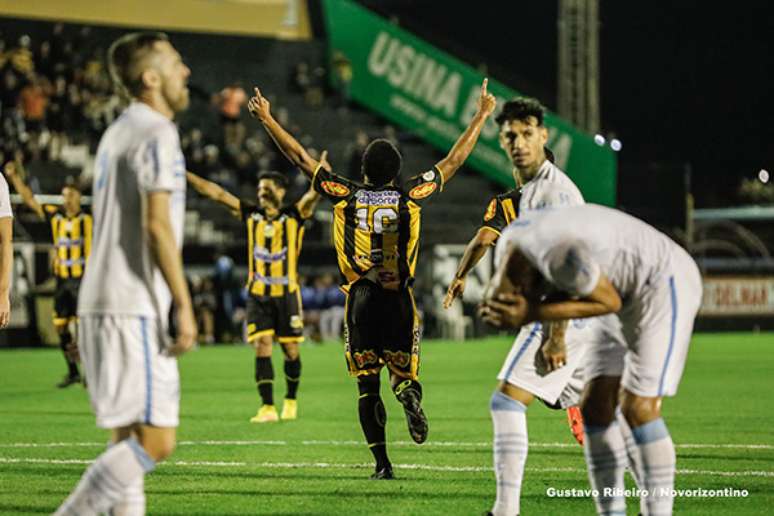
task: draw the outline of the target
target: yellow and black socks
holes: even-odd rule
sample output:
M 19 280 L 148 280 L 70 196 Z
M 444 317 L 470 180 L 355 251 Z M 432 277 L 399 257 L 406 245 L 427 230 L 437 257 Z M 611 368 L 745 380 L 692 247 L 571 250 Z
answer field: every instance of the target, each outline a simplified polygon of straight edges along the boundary
M 294 360 L 285 360 L 284 365 L 284 370 L 287 388 L 285 397 L 288 399 L 296 399 L 301 373 L 301 364 L 300 357 L 298 357 Z
M 377 471 L 391 465 L 387 456 L 385 430 L 387 416 L 379 391 L 380 384 L 377 375 L 358 378 L 358 388 L 359 392 L 358 409 L 361 426 L 369 448 L 375 458 Z
M 255 377 L 258 391 L 262 400 L 263 405 L 274 405 L 273 394 L 273 388 L 274 372 L 271 357 L 256 357 L 255 366 Z

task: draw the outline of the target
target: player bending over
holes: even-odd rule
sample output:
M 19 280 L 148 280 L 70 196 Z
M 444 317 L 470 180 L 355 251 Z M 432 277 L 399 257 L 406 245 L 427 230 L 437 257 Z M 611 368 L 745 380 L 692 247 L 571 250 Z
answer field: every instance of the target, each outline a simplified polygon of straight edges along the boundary
M 592 204 L 539 213 L 514 222 L 505 230 L 497 251 L 499 264 L 492 282 L 492 290 L 481 309 L 482 317 L 498 327 L 520 327 L 532 322 L 594 317 L 616 313 L 621 328 L 607 326 L 610 318 L 597 318 L 597 323 L 605 326 L 607 338 L 589 341 L 586 356 L 586 383 L 581 405 L 585 424 L 585 451 L 591 487 L 600 493 L 595 499 L 598 514 L 625 514 L 624 471 L 628 461 L 639 487 L 651 494 L 640 501 L 644 514 L 671 514 L 675 467 L 675 448 L 661 413 L 662 397 L 675 395 L 683 372 L 694 321 L 701 300 L 702 286 L 698 268 L 687 252 L 663 234 L 643 222 L 619 211 Z M 615 417 L 619 407 L 623 417 Z

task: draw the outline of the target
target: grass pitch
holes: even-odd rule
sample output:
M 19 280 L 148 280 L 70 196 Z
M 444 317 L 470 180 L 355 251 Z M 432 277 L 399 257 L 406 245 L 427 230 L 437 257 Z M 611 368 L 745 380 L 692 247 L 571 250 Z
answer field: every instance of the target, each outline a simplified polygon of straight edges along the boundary
M 389 451 L 398 481 L 371 481 L 372 458 L 364 444 L 357 416 L 357 388 L 346 372 L 340 344 L 302 347 L 303 372 L 297 421 L 258 425 L 247 423 L 259 405 L 253 378 L 254 353 L 247 347 L 208 347 L 180 359 L 183 392 L 178 448 L 172 458 L 145 479 L 149 514 L 169 515 L 218 514 L 323 515 L 474 515 L 491 508 L 495 489 L 491 463 L 491 425 L 487 406 L 496 374 L 511 344 L 508 338 L 463 342 L 425 341 L 421 368 L 430 432 L 428 442 L 419 447 L 410 441 L 401 407 L 383 384 L 383 397 L 387 406 Z M 678 452 L 677 489 L 746 489 L 747 497 L 679 497 L 675 502 L 676 514 L 770 514 L 774 503 L 774 417 L 771 411 L 774 388 L 774 334 L 736 334 L 695 335 L 678 397 L 665 401 L 664 413 Z M 77 385 L 62 391 L 53 387 L 65 370 L 59 350 L 4 350 L 0 354 L 0 514 L 50 514 L 74 487 L 87 464 L 103 450 L 108 434 L 96 428 L 85 390 Z M 594 514 L 590 498 L 551 498 L 548 489 L 588 489 L 582 450 L 569 435 L 564 412 L 552 411 L 535 402 L 528 412 L 530 447 L 522 495 L 522 514 Z M 275 354 L 275 396 L 280 404 L 285 391 L 279 350 Z M 628 499 L 629 514 L 637 514 L 637 499 Z

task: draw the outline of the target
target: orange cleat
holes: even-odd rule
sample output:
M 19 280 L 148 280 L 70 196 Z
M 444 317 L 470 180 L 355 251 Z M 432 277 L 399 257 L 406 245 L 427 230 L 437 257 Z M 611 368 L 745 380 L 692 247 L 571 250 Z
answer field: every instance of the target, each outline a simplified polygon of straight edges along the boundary
M 571 407 L 567 408 L 567 417 L 571 432 L 578 443 L 582 446 L 584 442 L 584 429 L 583 418 L 580 409 L 576 405 Z

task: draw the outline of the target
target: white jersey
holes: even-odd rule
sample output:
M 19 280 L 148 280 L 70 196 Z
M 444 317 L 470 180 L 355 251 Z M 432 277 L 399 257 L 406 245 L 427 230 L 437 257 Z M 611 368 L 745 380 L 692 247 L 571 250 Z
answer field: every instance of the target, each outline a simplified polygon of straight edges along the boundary
M 0 173 L 0 218 L 13 217 L 10 200 L 9 187 L 4 176 Z
M 498 243 L 497 255 L 500 259 L 509 245 L 516 245 L 547 280 L 560 289 L 573 295 L 588 295 L 597 284 L 600 272 L 604 272 L 623 299 L 629 299 L 641 293 L 647 285 L 663 276 L 670 268 L 672 256 L 679 247 L 664 234 L 642 221 L 617 210 L 597 205 L 589 204 L 555 211 L 551 210 L 533 214 L 529 217 L 517 219 L 503 233 Z
M 108 127 L 99 144 L 93 185 L 93 242 L 89 266 L 83 278 L 79 296 L 78 313 L 147 316 L 166 322 L 171 305 L 171 293 L 152 255 L 146 227 L 148 193 L 170 192 L 170 219 L 177 249 L 182 248 L 186 188 L 185 165 L 177 129 L 173 122 L 143 103 L 135 102 L 130 105 L 119 118 Z
M 563 171 L 549 161 L 545 160 L 534 177 L 522 187 L 519 205 L 519 217 L 523 217 L 533 211 L 538 210 L 549 209 L 580 205 L 585 203 L 583 196 L 577 187 Z

